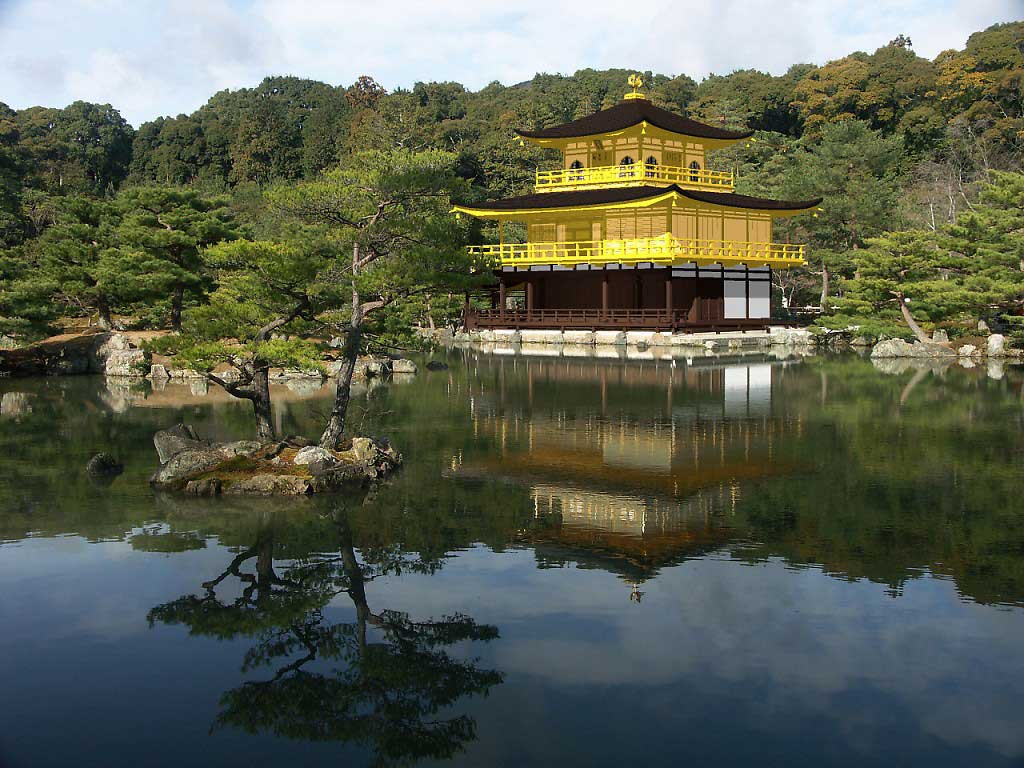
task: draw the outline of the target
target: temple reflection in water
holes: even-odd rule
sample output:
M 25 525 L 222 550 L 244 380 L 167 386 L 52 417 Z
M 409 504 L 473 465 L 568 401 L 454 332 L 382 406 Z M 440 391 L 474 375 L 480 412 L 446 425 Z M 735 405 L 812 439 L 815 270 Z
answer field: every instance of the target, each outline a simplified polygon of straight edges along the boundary
M 723 362 L 721 358 L 647 363 L 535 358 L 496 359 L 481 355 L 475 362 L 481 374 L 492 368 L 490 382 L 473 401 L 474 431 L 497 442 L 499 450 L 484 458 L 454 459 L 452 470 L 456 476 L 497 478 L 529 488 L 536 525 L 523 532 L 520 540 L 534 549 L 541 565 L 558 566 L 568 563 L 611 570 L 635 585 L 633 598 L 640 599 L 639 585 L 656 575 L 660 568 L 719 549 L 736 536 L 730 520 L 749 482 L 794 471 L 795 467 L 777 456 L 780 440 L 801 433 L 801 420 L 772 414 L 772 391 L 793 363 L 757 356 Z M 526 376 L 506 376 L 507 368 L 526 368 Z M 526 386 L 526 394 L 510 391 L 512 386 Z

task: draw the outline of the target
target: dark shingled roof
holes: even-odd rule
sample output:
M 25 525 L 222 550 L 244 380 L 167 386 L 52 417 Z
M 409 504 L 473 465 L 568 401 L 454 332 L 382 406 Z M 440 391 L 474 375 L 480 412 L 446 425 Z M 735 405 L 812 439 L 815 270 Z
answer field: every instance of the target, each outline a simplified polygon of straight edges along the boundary
M 822 202 L 821 198 L 804 201 L 781 201 L 731 193 L 698 191 L 683 189 L 675 185 L 665 187 L 646 186 L 539 193 L 461 206 L 466 209 L 495 211 L 525 209 L 550 209 L 622 203 L 646 199 L 674 192 L 694 200 L 722 206 L 764 210 L 799 210 L 813 208 Z
M 571 122 L 538 131 L 516 131 L 521 137 L 535 139 L 548 139 L 580 137 L 622 130 L 645 122 L 669 132 L 707 139 L 738 140 L 751 136 L 753 131 L 731 131 L 707 125 L 678 115 L 656 106 L 647 99 L 638 98 L 625 100 L 609 108 Z

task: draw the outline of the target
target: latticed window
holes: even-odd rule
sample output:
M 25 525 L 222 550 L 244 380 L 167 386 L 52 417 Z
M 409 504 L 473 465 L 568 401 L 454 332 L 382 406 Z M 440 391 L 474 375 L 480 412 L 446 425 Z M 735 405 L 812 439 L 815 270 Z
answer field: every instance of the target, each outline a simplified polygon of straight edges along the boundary
M 571 164 L 569 178 L 572 181 L 580 181 L 584 179 L 584 174 L 582 173 L 583 163 L 579 160 L 574 160 Z
M 633 177 L 636 173 L 633 167 L 635 164 L 635 160 L 629 155 L 623 157 L 620 163 L 620 170 L 619 177 Z
M 656 157 L 652 155 L 647 158 L 645 162 L 646 170 L 645 177 L 651 178 L 655 176 L 655 173 L 658 162 Z
M 700 175 L 701 165 L 699 161 L 695 160 L 689 164 L 690 172 L 690 180 L 693 182 L 698 182 Z

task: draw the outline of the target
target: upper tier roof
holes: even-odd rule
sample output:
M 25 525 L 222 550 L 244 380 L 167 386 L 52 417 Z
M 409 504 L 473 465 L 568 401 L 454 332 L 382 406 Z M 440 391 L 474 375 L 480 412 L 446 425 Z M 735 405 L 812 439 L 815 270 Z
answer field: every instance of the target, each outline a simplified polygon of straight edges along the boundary
M 645 122 L 663 130 L 693 137 L 721 140 L 741 140 L 752 135 L 753 131 L 736 132 L 714 127 L 681 116 L 656 106 L 647 99 L 635 98 L 620 102 L 614 106 L 568 123 L 536 131 L 516 131 L 519 136 L 531 139 L 562 139 L 597 135 L 626 129 Z
M 796 211 L 811 209 L 822 203 L 822 198 L 803 201 L 786 201 L 755 197 L 732 193 L 690 190 L 674 185 L 665 187 L 645 186 L 539 193 L 455 207 L 467 211 L 508 211 L 539 210 L 620 204 L 648 199 L 674 193 L 696 201 L 727 207 L 759 210 Z

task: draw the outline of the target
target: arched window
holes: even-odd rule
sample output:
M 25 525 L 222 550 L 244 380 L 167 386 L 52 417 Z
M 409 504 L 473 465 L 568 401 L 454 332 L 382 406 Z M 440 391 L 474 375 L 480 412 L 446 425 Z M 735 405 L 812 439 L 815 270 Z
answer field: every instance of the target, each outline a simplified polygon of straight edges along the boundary
M 658 164 L 657 158 L 652 155 L 647 158 L 645 162 L 646 170 L 645 177 L 651 178 L 655 176 L 655 172 Z
M 701 165 L 699 161 L 695 160 L 689 164 L 690 172 L 690 178 L 691 182 L 698 182 L 700 175 Z
M 584 174 L 580 171 L 584 166 L 580 160 L 574 160 L 570 166 L 569 181 L 580 181 L 584 179 Z
M 619 177 L 632 177 L 635 175 L 635 171 L 633 167 L 635 163 L 634 159 L 630 156 L 627 155 L 622 158 L 620 162 L 620 170 Z

